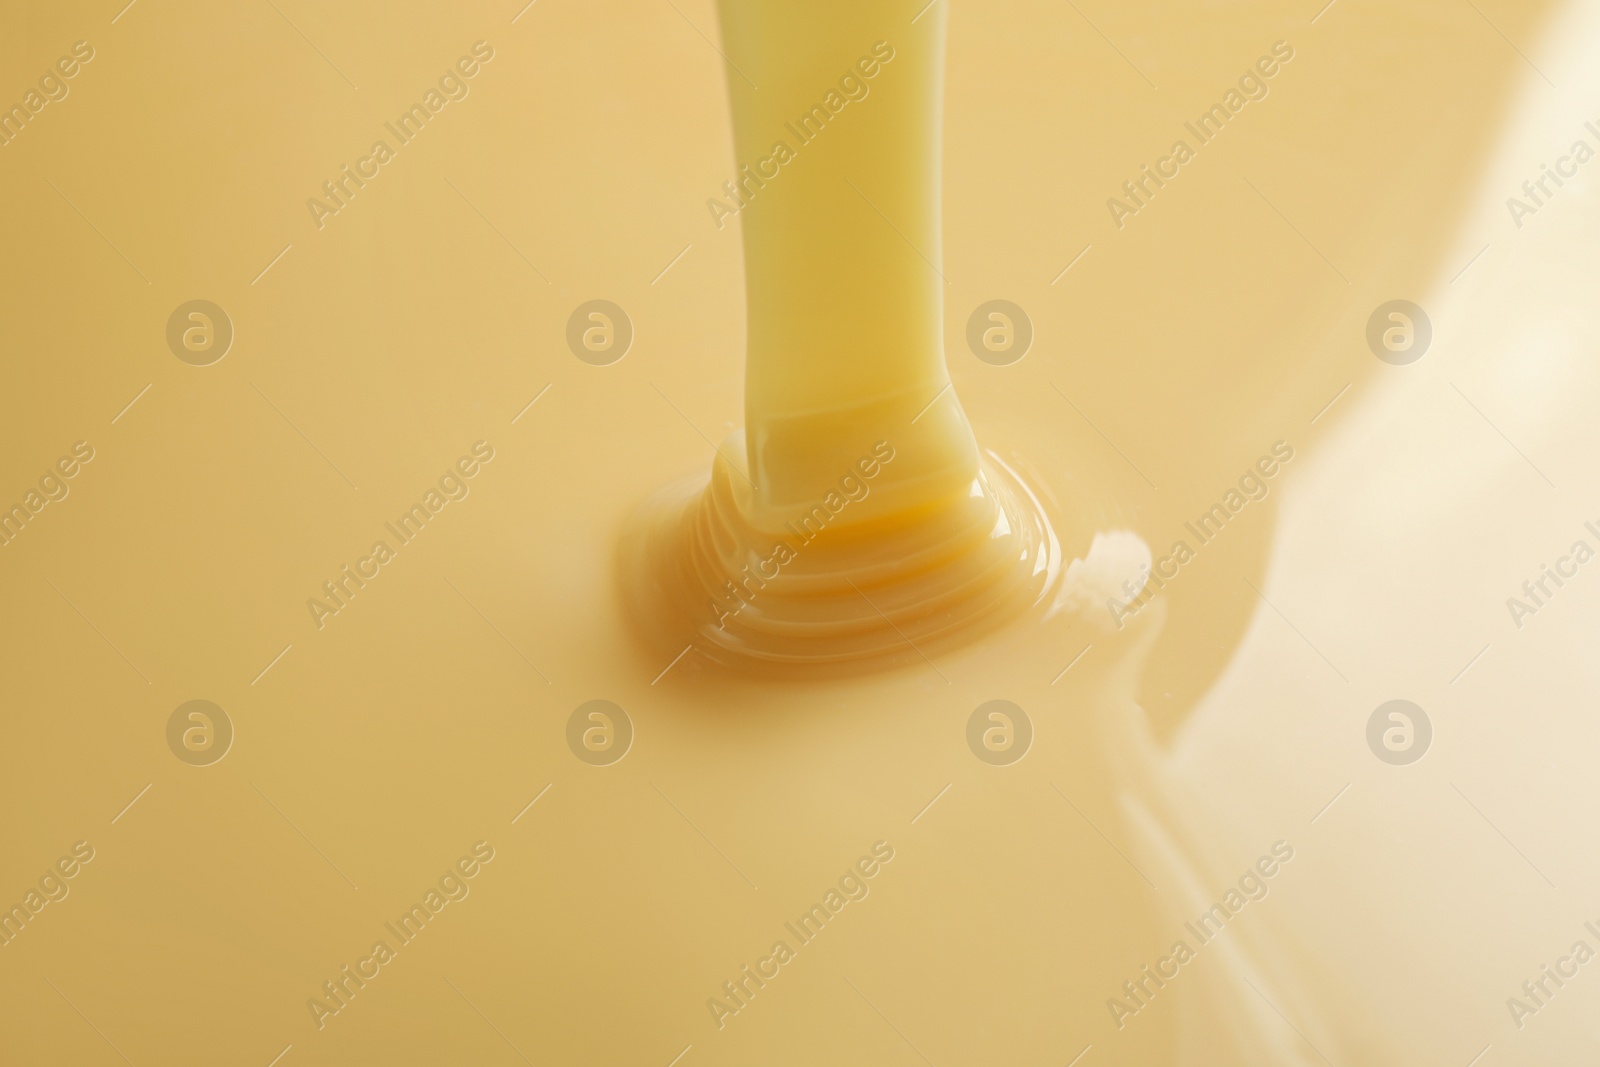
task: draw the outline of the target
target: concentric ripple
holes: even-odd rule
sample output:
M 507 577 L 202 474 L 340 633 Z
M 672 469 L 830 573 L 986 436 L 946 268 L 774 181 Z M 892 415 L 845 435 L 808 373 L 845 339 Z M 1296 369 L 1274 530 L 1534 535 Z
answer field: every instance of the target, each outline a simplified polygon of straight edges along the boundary
M 1061 548 L 1040 504 L 1018 475 L 994 454 L 985 455 L 966 493 L 884 521 L 816 532 L 791 524 L 782 536 L 756 529 L 739 510 L 738 472 L 719 453 L 709 478 L 682 483 L 657 493 L 637 515 L 623 546 L 624 592 L 634 615 L 665 648 L 691 646 L 713 661 L 732 667 L 760 664 L 818 668 L 915 661 L 959 641 L 969 640 L 1045 599 L 1060 577 Z

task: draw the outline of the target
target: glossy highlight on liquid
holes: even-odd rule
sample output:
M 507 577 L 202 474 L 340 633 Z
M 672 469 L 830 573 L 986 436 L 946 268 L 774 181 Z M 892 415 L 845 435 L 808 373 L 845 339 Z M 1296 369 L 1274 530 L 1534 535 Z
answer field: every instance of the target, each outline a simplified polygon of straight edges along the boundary
M 1060 570 L 1060 546 L 1035 496 L 1003 461 L 982 452 L 948 377 L 943 346 L 944 277 L 941 270 L 940 168 L 944 62 L 942 12 L 931 12 L 933 45 L 899 49 L 881 36 L 881 4 L 839 12 L 822 27 L 806 13 L 739 0 L 720 4 L 725 45 L 734 68 L 761 70 L 761 87 L 729 75 L 736 159 L 761 158 L 793 136 L 795 115 L 807 115 L 805 159 L 740 204 L 747 305 L 745 424 L 719 447 L 710 475 L 664 490 L 641 511 L 623 549 L 624 586 L 634 617 L 668 646 L 695 647 L 718 663 L 820 664 L 921 660 L 927 653 L 1044 601 Z M 839 69 L 853 71 L 840 93 Z

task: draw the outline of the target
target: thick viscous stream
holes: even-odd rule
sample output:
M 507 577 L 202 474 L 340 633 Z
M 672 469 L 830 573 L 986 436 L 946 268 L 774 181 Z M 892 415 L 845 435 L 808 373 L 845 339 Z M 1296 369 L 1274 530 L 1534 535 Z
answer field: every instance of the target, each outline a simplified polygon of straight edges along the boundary
M 736 73 L 730 75 L 739 184 L 728 191 L 743 229 L 747 299 L 745 426 L 720 447 L 709 480 L 667 490 L 647 506 L 624 553 L 640 616 L 670 644 L 693 644 L 712 659 L 817 665 L 910 657 L 974 634 L 1044 599 L 1060 570 L 1060 549 L 1036 497 L 1005 463 L 981 452 L 946 371 L 942 331 L 945 279 L 940 270 L 940 156 L 943 80 L 943 33 L 934 47 L 900 48 L 878 36 L 887 4 L 862 4 L 823 20 L 802 9 L 729 0 L 720 7 L 730 66 L 760 72 L 760 89 Z M 841 74 L 839 56 L 856 50 Z

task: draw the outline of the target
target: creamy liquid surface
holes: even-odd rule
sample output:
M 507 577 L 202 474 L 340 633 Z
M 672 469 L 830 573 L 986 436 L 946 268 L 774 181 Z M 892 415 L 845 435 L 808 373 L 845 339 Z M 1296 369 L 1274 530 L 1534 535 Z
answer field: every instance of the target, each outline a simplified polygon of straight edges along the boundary
M 160 1062 L 364 1062 L 953 1063 L 1183 1062 L 1372 1062 L 1548 1062 L 1585 1046 L 1582 978 L 1517 1031 L 1503 1003 L 1593 919 L 1593 852 L 1562 843 L 1594 798 L 1581 773 L 1585 589 L 1576 581 L 1520 632 L 1502 601 L 1581 530 L 1588 473 L 1583 327 L 1505 290 L 1534 269 L 1583 279 L 1584 185 L 1516 231 L 1501 203 L 1554 149 L 1583 134 L 1577 59 L 1560 59 L 1543 5 L 1486 14 L 1569 94 L 1552 94 L 1473 12 L 1421 4 L 1399 13 L 1343 1 L 1317 19 L 1247 4 L 1220 13 L 951 7 L 945 127 L 942 338 L 973 439 L 1035 492 L 1061 547 L 1061 577 L 1105 535 L 1062 609 L 874 674 L 775 682 L 640 640 L 618 581 L 618 546 L 652 493 L 703 472 L 747 416 L 740 218 L 717 228 L 705 204 L 739 168 L 711 7 L 467 8 L 428 16 L 284 8 L 358 91 L 277 14 L 131 8 L 114 26 L 51 12 L 2 44 L 8 69 L 43 70 L 81 37 L 97 54 L 2 157 L 13 246 L 0 299 L 13 343 L 0 451 L 9 501 L 81 438 L 96 457 L 0 556 L 12 711 L 1 789 L 14 819 L 0 900 L 19 899 L 75 840 L 97 854 L 0 956 L 21 1059 Z M 1094 596 L 1147 544 L 1155 562 L 1280 441 L 1294 449 L 1251 502 L 1118 631 Z M 319 231 L 304 204 L 480 38 L 495 57 Z M 1119 230 L 1104 204 L 1281 39 L 1295 49 L 1268 87 Z M 480 839 L 496 849 L 469 887 L 318 1030 L 306 1005 Z M 305 605 L 481 439 L 495 457 L 320 630 Z M 1281 839 L 1296 851 L 1224 931 L 1119 1030 L 1106 1006 Z M 895 857 L 720 1030 L 707 1006 L 880 840 Z M 837 124 L 868 118 L 942 18 L 910 4 L 829 64 L 817 97 L 880 38 L 898 53 Z M 1362 737 L 1371 709 L 1400 695 L 1429 709 L 1438 748 L 1410 769 L 1378 764 Z M 1402 296 L 1436 309 L 1434 349 L 1409 369 L 1379 363 L 1363 339 L 1372 308 Z M 225 307 L 237 333 L 227 358 L 202 369 L 175 360 L 162 335 L 172 309 L 199 296 Z M 197 697 L 224 707 L 237 733 L 221 763 L 187 767 L 166 746 L 172 709 Z M 567 318 L 593 297 L 622 305 L 636 334 L 620 363 L 590 367 L 566 349 Z M 1035 340 L 1020 363 L 992 367 L 965 346 L 970 311 L 999 297 L 1027 310 Z M 581 763 L 565 740 L 574 708 L 613 700 L 634 725 L 628 755 L 605 768 Z M 1035 736 L 1020 762 L 994 767 L 968 748 L 968 719 L 992 699 L 1024 708 Z M 838 210 L 887 257 L 915 221 L 844 190 Z M 1456 392 L 1474 402 L 1561 487 L 1554 494 Z M 840 165 L 819 140 L 776 181 Z M 1496 171 L 1512 125 L 1549 130 Z

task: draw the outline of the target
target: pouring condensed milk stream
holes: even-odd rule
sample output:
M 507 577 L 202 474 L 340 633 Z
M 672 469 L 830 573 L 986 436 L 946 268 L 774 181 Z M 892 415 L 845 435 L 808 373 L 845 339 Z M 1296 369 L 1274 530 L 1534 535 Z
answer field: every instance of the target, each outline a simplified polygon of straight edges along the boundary
M 664 645 L 687 642 L 721 663 L 813 665 L 901 661 L 988 629 L 1045 598 L 1060 572 L 1060 547 L 1037 501 L 1012 470 L 980 448 L 949 378 L 944 359 L 940 215 L 944 17 L 939 7 L 921 16 L 936 22 L 926 44 L 898 47 L 882 37 L 886 3 L 837 6 L 824 18 L 810 8 L 727 0 L 719 4 L 728 65 L 738 179 L 724 187 L 743 233 L 747 308 L 745 424 L 718 447 L 709 476 L 663 490 L 639 515 L 623 554 L 639 614 L 663 630 Z

